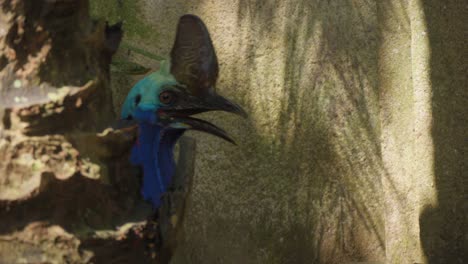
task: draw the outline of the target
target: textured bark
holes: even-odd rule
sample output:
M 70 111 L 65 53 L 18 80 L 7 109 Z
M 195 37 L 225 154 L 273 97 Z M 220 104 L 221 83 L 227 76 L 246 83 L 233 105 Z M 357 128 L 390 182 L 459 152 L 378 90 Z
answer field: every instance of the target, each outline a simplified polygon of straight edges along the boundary
M 114 114 L 109 79 L 109 65 L 113 54 L 118 48 L 122 33 L 119 25 L 109 26 L 101 22 L 92 22 L 88 14 L 88 2 L 84 0 L 60 0 L 56 1 L 5 1 L 1 3 L 0 20 L 0 101 L 1 105 L 0 146 L 0 263 L 169 263 L 182 234 L 181 227 L 184 218 L 185 200 L 189 191 L 194 168 L 195 140 L 188 138 L 182 138 L 180 158 L 176 170 L 176 180 L 171 192 L 167 193 L 159 218 L 147 220 L 152 211 L 140 200 L 138 170 L 128 164 L 128 152 L 136 137 L 136 127 L 114 130 L 107 127 L 114 123 Z
M 2 1 L 0 12 L 0 85 L 0 91 L 2 114 L 0 132 L 0 263 L 76 263 L 87 262 L 93 256 L 92 252 L 83 249 L 81 240 L 92 237 L 96 229 L 111 228 L 132 210 L 138 198 L 138 184 L 136 179 L 131 177 L 133 168 L 126 162 L 126 154 L 134 139 L 134 131 L 101 130 L 113 122 L 114 117 L 109 82 L 109 62 L 119 43 L 121 34 L 118 27 L 107 27 L 105 23 L 92 23 L 89 17 L 87 1 L 64 1 Z

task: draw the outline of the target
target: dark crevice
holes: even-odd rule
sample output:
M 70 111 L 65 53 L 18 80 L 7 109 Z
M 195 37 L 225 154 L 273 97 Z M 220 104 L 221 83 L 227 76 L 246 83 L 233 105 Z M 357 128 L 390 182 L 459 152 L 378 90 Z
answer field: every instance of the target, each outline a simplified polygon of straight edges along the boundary
M 7 130 L 11 128 L 11 122 L 10 118 L 11 110 L 9 109 L 4 109 L 3 112 L 4 110 L 2 117 L 3 129 Z

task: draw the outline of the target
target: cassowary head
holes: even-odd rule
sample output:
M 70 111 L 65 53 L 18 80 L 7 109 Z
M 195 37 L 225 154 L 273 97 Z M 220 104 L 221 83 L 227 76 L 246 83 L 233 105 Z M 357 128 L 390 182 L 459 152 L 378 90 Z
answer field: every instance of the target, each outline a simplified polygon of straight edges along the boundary
M 180 18 L 178 25 L 175 42 L 171 52 L 170 63 L 163 63 L 158 71 L 149 75 L 137 83 L 130 91 L 124 103 L 121 115 L 121 119 L 128 119 L 137 121 L 139 125 L 139 139 L 132 151 L 132 162 L 142 166 L 144 175 L 142 192 L 145 199 L 150 200 L 155 208 L 159 207 L 161 194 L 165 192 L 171 181 L 174 172 L 173 147 L 178 138 L 188 129 L 203 131 L 217 136 L 234 143 L 225 131 L 206 121 L 190 116 L 202 112 L 218 110 L 230 112 L 246 117 L 246 113 L 241 107 L 216 93 L 215 86 L 219 71 L 216 54 L 208 31 L 201 19 L 193 15 L 185 15 Z

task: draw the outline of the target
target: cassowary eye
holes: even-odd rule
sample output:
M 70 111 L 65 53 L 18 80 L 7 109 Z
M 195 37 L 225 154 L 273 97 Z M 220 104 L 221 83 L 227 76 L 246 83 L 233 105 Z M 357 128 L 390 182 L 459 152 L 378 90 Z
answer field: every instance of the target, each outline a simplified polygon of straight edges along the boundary
M 138 94 L 135 98 L 135 105 L 138 105 L 140 103 L 141 99 L 141 95 Z
M 159 98 L 160 102 L 167 105 L 173 103 L 174 99 L 175 101 L 175 96 L 172 92 L 168 91 L 163 91 L 165 92 L 160 93 Z

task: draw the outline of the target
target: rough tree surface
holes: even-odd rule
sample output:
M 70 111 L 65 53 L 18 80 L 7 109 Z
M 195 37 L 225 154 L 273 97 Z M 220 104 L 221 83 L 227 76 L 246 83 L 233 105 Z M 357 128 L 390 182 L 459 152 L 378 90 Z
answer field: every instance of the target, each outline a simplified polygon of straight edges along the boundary
M 87 1 L 65 1 L 0 1 L 0 86 L 1 106 L 0 143 L 0 263 L 83 263 L 92 262 L 110 250 L 114 252 L 125 246 L 127 255 L 118 257 L 138 260 L 146 258 L 144 246 L 126 247 L 134 242 L 131 237 L 124 240 L 125 228 L 117 231 L 115 227 L 145 219 L 144 208 L 138 211 L 139 203 L 138 182 L 134 170 L 128 163 L 126 155 L 135 134 L 104 130 L 114 119 L 111 94 L 109 87 L 109 65 L 112 55 L 118 47 L 121 35 L 118 27 L 109 27 L 104 23 L 94 23 L 90 20 Z

